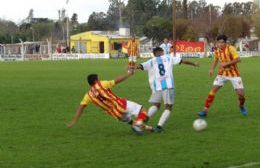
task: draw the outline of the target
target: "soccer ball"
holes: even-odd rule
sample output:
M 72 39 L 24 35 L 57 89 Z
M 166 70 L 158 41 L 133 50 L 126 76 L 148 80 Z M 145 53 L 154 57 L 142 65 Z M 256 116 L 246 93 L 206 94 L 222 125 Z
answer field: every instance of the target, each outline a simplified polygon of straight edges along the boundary
M 201 131 L 205 130 L 207 126 L 207 122 L 203 119 L 196 119 L 193 123 L 193 127 L 195 131 Z

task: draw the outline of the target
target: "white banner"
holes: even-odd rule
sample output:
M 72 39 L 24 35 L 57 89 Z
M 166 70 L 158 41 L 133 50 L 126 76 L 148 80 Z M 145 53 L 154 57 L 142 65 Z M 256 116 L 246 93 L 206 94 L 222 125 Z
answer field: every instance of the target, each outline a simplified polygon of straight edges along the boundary
M 109 59 L 109 54 L 52 54 L 52 60 L 72 60 L 87 59 Z
M 260 56 L 260 51 L 242 51 L 244 52 L 239 52 L 240 57 L 247 57 Z
M 186 58 L 203 58 L 205 54 L 204 52 L 191 52 L 193 53 L 185 52 L 179 52 L 175 54 L 178 56 L 180 56 Z M 153 53 L 141 53 L 140 56 L 142 58 L 151 58 L 153 57 Z
M 202 58 L 206 55 L 205 54 L 204 52 L 178 52 L 180 53 L 176 53 L 176 55 L 184 58 Z

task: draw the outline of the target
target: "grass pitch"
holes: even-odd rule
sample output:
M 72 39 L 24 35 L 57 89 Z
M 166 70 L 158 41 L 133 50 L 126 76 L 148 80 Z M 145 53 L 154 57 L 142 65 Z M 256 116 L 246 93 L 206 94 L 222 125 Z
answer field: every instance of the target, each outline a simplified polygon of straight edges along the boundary
M 85 78 L 88 73 L 98 73 L 101 79 L 111 79 L 125 72 L 125 67 L 127 60 L 95 60 L 73 61 L 41 62 L 0 62 L 0 168 L 84 168 L 105 167 L 118 168 L 125 167 L 130 168 L 135 167 L 150 168 L 154 167 L 185 168 L 223 168 L 233 165 L 241 165 L 247 163 L 260 161 L 260 119 L 259 106 L 260 89 L 259 85 L 260 59 L 256 58 L 243 59 L 239 65 L 245 88 L 247 100 L 246 105 L 250 114 L 246 118 L 241 115 L 238 108 L 236 95 L 232 88 L 231 84 L 227 84 L 217 95 L 207 119 L 208 127 L 206 131 L 198 133 L 192 129 L 192 123 L 196 118 L 196 113 L 202 109 L 205 99 L 214 79 L 208 76 L 208 70 L 211 65 L 211 59 L 197 59 L 201 64 L 200 69 L 182 65 L 175 68 L 176 100 L 173 112 L 165 127 L 165 132 L 161 134 L 149 134 L 142 136 L 137 136 L 132 133 L 128 125 L 116 121 L 92 105 L 88 107 L 80 120 L 73 129 L 66 128 L 66 124 L 71 120 L 80 101 L 88 89 Z M 150 95 L 150 91 L 146 72 L 139 71 L 128 80 L 113 89 L 117 95 L 142 104 L 147 108 L 149 107 L 148 99 Z M 162 108 L 149 123 L 155 126 L 162 111 Z

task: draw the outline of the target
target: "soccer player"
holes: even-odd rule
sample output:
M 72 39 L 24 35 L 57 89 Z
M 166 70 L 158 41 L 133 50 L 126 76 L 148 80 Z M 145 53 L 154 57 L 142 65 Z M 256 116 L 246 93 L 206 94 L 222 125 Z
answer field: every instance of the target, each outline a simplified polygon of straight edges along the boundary
M 160 46 L 164 51 L 165 56 L 166 54 L 170 54 L 171 53 L 171 49 L 172 45 L 171 42 L 170 44 L 167 38 L 165 38 L 164 41 Z
M 203 111 L 202 111 L 197 114 L 201 117 L 206 117 L 208 113 L 209 109 L 213 102 L 216 94 L 219 90 L 225 83 L 229 81 L 232 83 L 233 87 L 236 92 L 238 96 L 240 110 L 243 116 L 247 116 L 247 111 L 244 105 L 245 101 L 245 96 L 243 83 L 241 78 L 240 75 L 237 65 L 240 61 L 240 58 L 235 48 L 227 43 L 227 36 L 225 35 L 219 35 L 217 38 L 217 49 L 215 50 L 214 57 L 214 61 L 213 61 L 211 69 L 209 71 L 209 75 L 212 76 L 217 65 L 219 61 L 220 62 L 218 74 L 215 79 L 213 85 L 213 86 L 209 93 L 207 98 L 206 99 Z
M 159 108 L 160 108 L 162 99 L 163 99 L 165 107 L 165 109 L 161 116 L 156 128 L 155 129 L 156 132 L 161 132 L 163 129 L 164 124 L 165 124 L 169 117 L 172 110 L 172 107 L 174 103 L 174 86 L 173 69 L 175 65 L 180 64 L 186 64 L 194 66 L 199 66 L 199 64 L 184 60 L 180 57 L 176 56 L 174 57 L 171 55 L 164 55 L 164 51 L 161 47 L 157 47 L 153 49 L 153 53 L 155 57 L 137 66 L 137 69 L 148 71 L 149 81 L 152 92 L 149 102 L 153 104 L 149 109 L 148 112 L 148 116 L 149 118 L 153 116 Z
M 137 41 L 134 35 L 133 35 L 131 40 L 128 42 L 127 47 L 129 59 L 128 63 L 128 67 L 131 71 L 133 68 L 134 66 L 135 68 L 135 64 L 137 60 L 137 56 L 139 55 L 139 50 Z
M 90 90 L 86 94 L 80 104 L 73 119 L 69 125 L 68 123 L 69 128 L 73 127 L 79 119 L 83 111 L 91 102 L 102 109 L 109 115 L 120 121 L 129 123 L 132 127 L 133 131 L 139 134 L 142 133 L 142 129 L 144 128 L 148 130 L 152 130 L 152 128 L 142 123 L 148 119 L 147 114 L 144 108 L 140 105 L 136 103 L 117 96 L 110 90 L 116 85 L 130 77 L 133 73 L 133 71 L 125 75 L 117 77 L 115 80 L 105 81 L 100 81 L 97 74 L 92 74 L 87 77 L 87 80 L 90 86 Z M 134 115 L 137 119 L 132 119 Z

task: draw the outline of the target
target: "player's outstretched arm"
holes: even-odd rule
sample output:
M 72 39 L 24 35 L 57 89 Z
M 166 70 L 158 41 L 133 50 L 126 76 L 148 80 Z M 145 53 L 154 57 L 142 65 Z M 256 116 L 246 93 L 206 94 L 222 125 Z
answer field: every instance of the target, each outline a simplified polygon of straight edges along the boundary
M 181 63 L 183 64 L 190 65 L 195 67 L 199 67 L 200 63 L 199 65 L 199 62 L 193 62 L 182 59 Z
M 129 77 L 133 75 L 134 71 L 132 70 L 131 70 L 125 75 L 120 76 L 115 79 L 115 84 L 118 84 L 124 81 L 129 78 Z
M 77 110 L 75 115 L 71 122 L 67 125 L 68 128 L 72 128 L 77 122 L 81 116 L 82 113 L 86 106 L 87 105 L 80 105 Z

